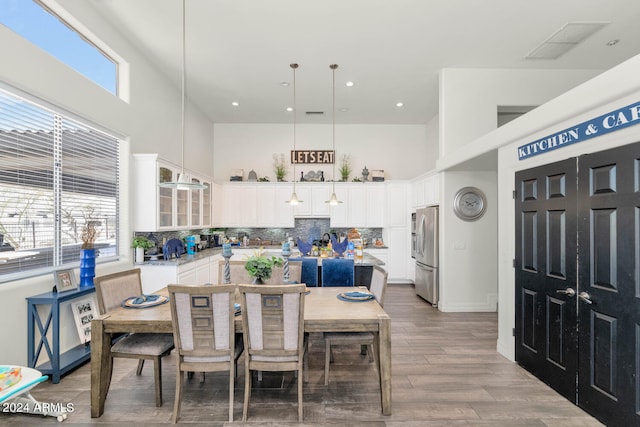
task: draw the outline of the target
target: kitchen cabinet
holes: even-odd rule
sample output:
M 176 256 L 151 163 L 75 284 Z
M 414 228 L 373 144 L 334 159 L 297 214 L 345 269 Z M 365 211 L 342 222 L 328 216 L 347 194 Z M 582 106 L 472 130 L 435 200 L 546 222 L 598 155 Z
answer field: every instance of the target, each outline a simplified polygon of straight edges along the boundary
M 256 185 L 238 182 L 226 183 L 222 186 L 222 219 L 221 226 L 226 227 L 253 227 L 257 226 L 257 212 Z
M 176 181 L 182 169 L 178 166 L 159 158 L 157 154 L 145 154 L 135 153 L 133 157 L 133 171 L 132 175 L 134 184 L 133 193 L 134 206 L 133 213 L 134 231 L 145 232 L 185 229 L 210 225 L 211 221 L 211 190 L 182 190 L 160 187 L 159 183 Z M 193 174 L 189 179 L 209 184 L 213 181 Z M 189 171 L 184 172 L 189 175 Z M 205 213 L 206 208 L 209 213 Z
M 332 227 L 384 227 L 386 214 L 386 188 L 384 183 L 336 183 L 336 196 L 344 203 L 331 207 L 330 223 Z
M 412 207 L 414 208 L 438 204 L 440 199 L 440 175 L 432 173 L 420 177 L 413 181 L 412 190 Z
M 293 207 L 285 202 L 291 198 L 292 185 L 285 183 L 255 183 L 230 182 L 214 188 L 219 191 L 220 195 L 220 219 L 213 224 L 217 226 L 228 227 L 294 227 Z
M 257 227 L 294 227 L 293 207 L 285 201 L 290 199 L 292 189 L 292 185 L 282 184 L 258 184 L 256 189 L 257 207 L 258 216 L 257 217 Z
M 206 256 L 199 259 L 181 264 L 156 265 L 146 264 L 140 265 L 143 293 L 150 294 L 155 292 L 171 284 L 175 284 L 200 285 L 210 283 L 216 283 L 218 275 L 218 261 L 222 258 L 220 254 Z
M 330 183 L 323 182 L 321 183 L 296 183 L 296 192 L 299 199 L 304 202 L 294 207 L 294 217 L 317 217 L 324 218 L 329 217 L 330 212 L 328 203 L 324 203 L 331 197 L 331 187 Z M 290 193 L 286 200 L 288 200 L 291 194 Z
M 408 194 L 409 186 L 408 182 L 402 182 L 391 182 L 387 183 L 387 188 L 386 197 L 387 201 L 386 206 L 386 226 L 391 227 L 407 227 L 410 216 L 408 206 Z
M 388 228 L 384 230 L 383 237 L 385 242 L 388 247 L 387 271 L 389 280 L 406 280 L 408 276 L 408 267 L 410 256 L 409 250 L 410 240 L 410 235 L 406 226 L 398 228 Z
M 366 227 L 374 227 L 381 228 L 386 225 L 387 203 L 387 186 L 382 183 L 367 183 L 364 185 L 366 193 Z

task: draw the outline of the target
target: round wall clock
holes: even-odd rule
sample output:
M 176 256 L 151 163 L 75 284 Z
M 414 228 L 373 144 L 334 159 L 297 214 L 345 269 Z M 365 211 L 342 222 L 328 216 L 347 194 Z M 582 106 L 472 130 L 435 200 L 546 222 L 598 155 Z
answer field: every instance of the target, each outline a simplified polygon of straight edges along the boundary
M 468 221 L 474 221 L 480 218 L 484 214 L 486 207 L 486 199 L 484 194 L 480 189 L 473 187 L 464 187 L 457 191 L 454 197 L 453 204 L 453 208 L 456 215 L 463 220 Z

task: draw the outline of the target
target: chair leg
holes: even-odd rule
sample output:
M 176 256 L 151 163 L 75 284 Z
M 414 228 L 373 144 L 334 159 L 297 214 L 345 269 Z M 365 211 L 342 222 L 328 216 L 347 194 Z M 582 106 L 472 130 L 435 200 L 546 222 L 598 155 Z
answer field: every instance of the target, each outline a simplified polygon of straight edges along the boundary
M 244 400 L 243 413 L 243 417 L 242 421 L 245 422 L 247 421 L 249 401 L 250 397 L 251 389 L 251 374 L 248 362 L 245 365 L 245 387 Z M 248 358 L 250 356 L 246 355 L 244 356 Z
M 301 423 L 303 422 L 303 382 L 299 377 L 298 382 L 298 422 Z M 302 364 L 299 364 L 300 368 L 305 369 L 300 365 Z M 302 376 L 304 377 L 305 373 L 303 372 Z
M 235 370 L 235 366 L 234 362 L 230 362 L 229 383 L 229 422 L 233 422 L 234 400 L 234 390 Z
M 172 419 L 172 423 L 176 424 L 181 406 L 182 394 L 183 390 L 184 376 L 183 372 L 178 368 L 178 371 L 176 375 L 176 389 L 175 394 L 174 407 Z
M 144 359 L 139 359 L 138 363 L 137 372 L 136 370 L 136 375 L 139 376 L 141 375 L 144 364 Z
M 162 367 L 161 357 L 155 357 L 154 360 L 154 368 L 155 386 L 156 406 L 158 407 L 162 406 L 162 377 L 161 373 Z
M 327 386 L 328 384 L 329 369 L 331 356 L 331 340 L 325 337 L 325 380 L 324 385 Z

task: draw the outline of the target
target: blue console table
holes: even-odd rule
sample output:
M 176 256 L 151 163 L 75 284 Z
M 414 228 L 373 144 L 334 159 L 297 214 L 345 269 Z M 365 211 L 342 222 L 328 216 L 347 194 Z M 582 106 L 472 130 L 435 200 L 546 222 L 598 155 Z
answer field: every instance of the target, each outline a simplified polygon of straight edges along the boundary
M 49 292 L 27 298 L 28 310 L 28 367 L 37 369 L 44 374 L 50 375 L 54 384 L 58 384 L 62 375 L 89 360 L 91 355 L 90 345 L 84 343 L 70 349 L 64 353 L 60 353 L 60 304 L 95 292 L 95 287 L 90 286 L 61 293 Z M 37 366 L 38 360 L 43 347 L 45 348 L 49 361 Z M 49 306 L 48 314 L 41 318 L 38 310 L 38 306 Z M 50 340 L 47 334 L 51 331 Z M 38 330 L 39 338 L 35 335 Z

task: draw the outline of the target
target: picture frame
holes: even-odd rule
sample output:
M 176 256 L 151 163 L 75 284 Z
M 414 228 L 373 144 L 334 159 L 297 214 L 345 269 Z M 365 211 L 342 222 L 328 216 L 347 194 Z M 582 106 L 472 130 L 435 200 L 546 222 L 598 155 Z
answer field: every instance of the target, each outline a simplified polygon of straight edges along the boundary
M 93 298 L 79 300 L 71 302 L 71 307 L 77 330 L 81 342 L 85 344 L 89 343 L 91 340 L 91 320 L 97 315 L 97 311 L 95 307 L 95 302 Z
M 65 269 L 63 270 L 58 270 L 54 272 L 56 290 L 58 293 L 70 291 L 78 289 L 78 283 L 75 278 L 75 275 L 73 269 Z

